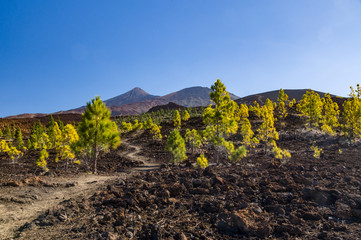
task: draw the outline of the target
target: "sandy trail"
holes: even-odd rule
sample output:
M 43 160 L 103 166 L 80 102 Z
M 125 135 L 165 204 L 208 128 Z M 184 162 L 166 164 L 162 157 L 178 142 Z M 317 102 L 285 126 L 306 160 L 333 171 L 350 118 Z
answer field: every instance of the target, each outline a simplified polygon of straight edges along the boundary
M 155 163 L 152 159 L 148 159 L 140 155 L 142 148 L 132 144 L 127 140 L 123 138 L 122 144 L 126 145 L 129 150 L 124 152 L 120 152 L 120 155 L 129 159 L 144 162 L 141 166 L 130 169 L 123 173 L 118 173 L 111 175 L 104 175 L 82 174 L 64 177 L 43 177 L 42 179 L 52 185 L 57 187 L 35 186 L 26 185 L 19 187 L 12 187 L 4 186 L 0 187 L 0 239 L 12 239 L 18 229 L 25 224 L 34 220 L 45 211 L 54 207 L 64 200 L 81 197 L 89 197 L 101 187 L 111 183 L 116 179 L 120 178 L 125 179 L 136 172 L 153 170 L 159 167 L 159 164 Z M 68 187 L 64 186 L 68 183 Z

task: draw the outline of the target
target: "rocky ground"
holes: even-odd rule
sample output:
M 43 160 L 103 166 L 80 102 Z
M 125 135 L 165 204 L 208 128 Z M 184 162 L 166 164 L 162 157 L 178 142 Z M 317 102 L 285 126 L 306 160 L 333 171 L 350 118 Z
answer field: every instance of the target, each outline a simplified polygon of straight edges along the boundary
M 285 162 L 275 161 L 271 153 L 265 154 L 261 147 L 237 164 L 230 164 L 224 159 L 223 163 L 217 166 L 213 165 L 204 170 L 196 169 L 191 165 L 197 154 L 193 154 L 187 162 L 178 166 L 167 165 L 170 155 L 164 151 L 164 140 L 160 142 L 154 141 L 146 131 L 127 136 L 122 147 L 116 151 L 109 154 L 101 172 L 127 175 L 118 177 L 101 185 L 88 194 L 69 197 L 23 224 L 15 233 L 16 239 L 250 239 L 361 239 L 361 143 L 348 144 L 346 140 L 338 137 L 330 137 L 315 131 L 299 129 L 286 132 L 281 130 L 279 145 L 290 150 L 292 158 Z M 137 157 L 140 162 L 155 161 L 163 164 L 158 170 L 154 164 L 149 169 L 133 171 L 131 165 L 126 168 L 125 160 Z M 320 159 L 314 158 L 310 147 L 314 142 L 324 150 Z M 10 182 L 11 174 L 3 174 L 3 185 Z M 164 124 L 162 130 L 165 136 L 170 130 L 172 125 Z M 192 119 L 189 125 L 202 127 L 200 121 Z M 205 155 L 211 159 L 213 150 L 209 148 Z M 14 184 L 6 188 L 18 189 L 22 187 Z M 23 203 L 13 201 L 14 205 Z M 6 201 L 0 199 L 1 205 Z M 58 187 L 66 189 L 66 185 Z

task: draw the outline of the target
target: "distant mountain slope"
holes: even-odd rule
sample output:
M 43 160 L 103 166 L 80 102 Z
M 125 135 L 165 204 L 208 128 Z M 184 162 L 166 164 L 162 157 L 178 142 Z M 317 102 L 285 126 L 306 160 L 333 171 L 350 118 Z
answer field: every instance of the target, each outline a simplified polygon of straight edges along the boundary
M 251 95 L 237 99 L 236 102 L 239 104 L 247 104 L 247 105 L 251 104 L 255 101 L 256 101 L 261 105 L 265 103 L 267 98 L 268 98 L 274 102 L 277 101 L 279 90 L 275 90 L 273 91 L 265 92 Z M 284 91 L 288 96 L 291 101 L 294 97 L 295 98 L 297 102 L 301 100 L 302 96 L 307 92 L 305 91 L 313 91 L 315 90 L 307 89 L 294 89 L 296 90 L 290 89 L 284 89 Z M 317 93 L 322 97 L 323 97 L 325 93 L 318 91 L 314 91 Z M 331 94 L 332 98 L 336 96 Z
M 120 106 L 131 103 L 143 101 L 149 99 L 153 99 L 159 97 L 150 94 L 146 92 L 142 89 L 138 87 L 135 88 L 125 93 L 107 100 L 103 102 L 105 102 L 107 106 Z
M 106 100 L 107 107 L 112 111 L 112 116 L 125 115 L 135 115 L 147 112 L 154 107 L 167 104 L 171 102 L 186 107 L 207 106 L 210 102 L 209 94 L 212 89 L 205 87 L 191 87 L 159 97 L 150 94 L 139 88 L 135 88 L 125 93 L 113 98 Z M 240 98 L 232 94 L 230 94 L 232 100 L 234 100 L 239 104 L 243 103 L 247 104 L 251 104 L 256 101 L 263 105 L 268 97 L 273 101 L 277 101 L 279 89 L 274 91 L 271 91 L 247 96 L 242 98 Z M 299 101 L 308 89 L 288 90 L 286 88 L 285 92 L 289 95 L 290 100 L 294 98 Z M 78 114 L 84 112 L 85 107 L 83 106 L 78 108 L 54 113 L 52 114 L 65 114 L 74 113 Z M 44 116 L 50 114 L 24 114 L 20 115 L 7 117 L 10 118 L 28 118 Z M 325 93 L 316 91 L 322 98 Z
M 198 87 L 192 87 L 183 89 L 179 91 L 166 95 L 162 97 L 165 101 L 170 102 L 176 103 L 176 104 L 187 107 L 206 106 L 210 104 L 210 98 L 209 94 L 211 91 L 211 89 L 207 87 L 202 87 L 196 86 Z M 238 99 L 239 97 L 234 95 L 230 93 L 230 96 L 232 100 Z
M 185 107 L 207 106 L 210 102 L 209 94 L 211 91 L 211 89 L 206 87 L 189 87 L 176 92 L 168 94 L 164 96 L 158 97 L 149 94 L 145 92 L 140 88 L 136 88 L 128 92 L 108 100 L 104 101 L 109 109 L 111 110 L 112 116 L 125 115 L 135 115 L 147 112 L 149 110 L 154 107 L 161 105 L 165 105 L 172 102 Z M 69 113 L 81 113 L 84 111 L 84 107 L 80 107 L 80 108 L 59 112 L 56 114 Z M 230 93 L 230 95 L 233 100 L 240 98 Z M 140 99 L 145 98 L 144 100 L 139 101 L 135 101 L 135 99 Z M 132 99 L 127 102 L 127 97 L 133 98 Z

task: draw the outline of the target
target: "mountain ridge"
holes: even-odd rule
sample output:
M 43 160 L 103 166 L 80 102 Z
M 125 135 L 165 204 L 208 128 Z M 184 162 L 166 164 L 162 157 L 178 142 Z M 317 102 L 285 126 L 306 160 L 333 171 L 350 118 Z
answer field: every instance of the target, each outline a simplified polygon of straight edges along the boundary
M 124 93 L 104 101 L 109 109 L 112 113 L 112 116 L 125 115 L 135 115 L 147 112 L 152 108 L 158 106 L 166 105 L 169 103 L 174 103 L 181 106 L 188 107 L 208 106 L 211 103 L 209 95 L 211 89 L 207 87 L 196 86 L 187 88 L 161 96 L 152 95 L 140 88 L 136 87 Z M 271 91 L 250 95 L 240 98 L 230 92 L 231 99 L 236 101 L 239 104 L 243 103 L 247 104 L 251 104 L 255 101 L 259 102 L 259 104 L 264 104 L 267 98 L 271 99 L 273 101 L 277 101 L 279 89 Z M 326 93 L 309 89 L 283 89 L 291 101 L 294 97 L 298 102 L 302 97 L 302 95 L 308 91 L 315 91 L 322 97 Z M 62 114 L 80 114 L 84 112 L 85 106 L 83 106 L 78 108 L 52 113 L 53 115 Z M 36 114 L 28 113 L 30 114 L 23 114 L 5 117 L 6 118 L 33 118 L 41 116 L 52 115 L 40 113 Z M 334 98 L 336 96 L 331 94 Z

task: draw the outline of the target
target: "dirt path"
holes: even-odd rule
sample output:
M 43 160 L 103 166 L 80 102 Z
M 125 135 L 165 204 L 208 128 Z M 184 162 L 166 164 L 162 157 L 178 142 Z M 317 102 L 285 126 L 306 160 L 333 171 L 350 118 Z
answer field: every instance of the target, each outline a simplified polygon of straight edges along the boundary
M 119 153 L 124 157 L 129 159 L 144 162 L 141 166 L 130 169 L 124 173 L 118 173 L 111 175 L 101 175 L 83 174 L 67 177 L 47 177 L 41 178 L 50 184 L 38 186 L 32 186 L 26 185 L 18 187 L 0 187 L 0 239 L 11 239 L 17 230 L 26 223 L 31 222 L 46 210 L 54 207 L 64 200 L 80 197 L 89 197 L 101 187 L 106 185 L 119 178 L 125 179 L 137 171 L 147 171 L 157 169 L 159 165 L 144 157 L 138 154 L 142 151 L 142 148 L 134 145 L 123 139 L 123 144 L 127 146 L 128 151 Z
M 126 152 L 128 153 L 123 154 L 123 157 L 129 158 L 129 159 L 143 162 L 143 164 L 137 167 L 130 169 L 133 171 L 145 171 L 154 170 L 160 167 L 160 164 L 155 162 L 154 161 L 153 159 L 149 159 L 139 154 L 144 150 L 139 146 L 130 144 L 128 140 L 122 140 L 122 144 L 123 144 L 129 148 L 134 149 L 131 151 Z

